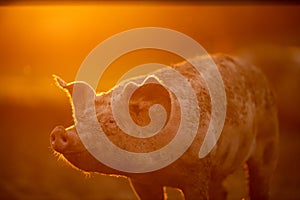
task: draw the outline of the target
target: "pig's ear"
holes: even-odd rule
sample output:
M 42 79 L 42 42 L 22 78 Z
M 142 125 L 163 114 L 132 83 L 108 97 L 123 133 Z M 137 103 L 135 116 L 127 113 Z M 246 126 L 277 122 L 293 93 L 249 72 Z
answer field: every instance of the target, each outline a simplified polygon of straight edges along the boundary
M 62 88 L 66 88 L 67 84 L 67 83 L 58 76 L 53 74 L 54 75 L 52 75 L 57 85 Z
M 72 82 L 71 84 L 73 91 L 71 98 L 74 116 L 77 122 L 78 121 L 85 122 L 89 123 L 91 117 L 88 113 L 95 108 L 95 100 L 96 94 L 94 90 L 88 83 L 82 81 Z
M 66 90 L 71 96 L 72 94 L 73 88 L 73 84 L 68 84 L 62 79 L 58 76 L 56 75 L 52 75 L 55 81 L 57 86 L 61 88 Z
M 153 83 L 157 84 L 161 84 L 160 80 L 159 79 L 159 78 L 154 75 L 149 75 L 151 76 L 147 76 L 141 83 L 137 83 L 133 81 L 130 81 L 124 85 L 122 92 L 123 95 L 128 95 L 130 96 L 134 90 L 135 90 L 139 87 L 145 84 Z
M 144 84 L 152 83 L 161 84 L 159 78 L 158 77 L 154 75 L 149 75 L 151 76 L 147 76 L 143 83 Z
M 123 92 L 132 91 L 138 88 L 138 85 L 134 82 L 131 81 L 127 83 L 124 87 Z

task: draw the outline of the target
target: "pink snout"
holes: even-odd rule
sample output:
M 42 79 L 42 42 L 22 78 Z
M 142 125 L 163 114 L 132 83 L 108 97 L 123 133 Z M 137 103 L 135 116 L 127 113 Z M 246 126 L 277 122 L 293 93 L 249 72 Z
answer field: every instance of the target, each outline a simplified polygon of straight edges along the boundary
M 50 143 L 53 149 L 58 152 L 63 154 L 74 153 L 78 153 L 86 150 L 80 139 L 74 126 L 69 127 L 66 129 L 62 126 L 58 126 L 53 129 L 53 130 L 50 135 Z
M 70 139 L 68 137 L 67 132 L 63 126 L 58 126 L 54 128 L 50 135 L 50 143 L 53 149 L 58 152 L 61 153 L 63 153 L 66 149 L 68 145 Z

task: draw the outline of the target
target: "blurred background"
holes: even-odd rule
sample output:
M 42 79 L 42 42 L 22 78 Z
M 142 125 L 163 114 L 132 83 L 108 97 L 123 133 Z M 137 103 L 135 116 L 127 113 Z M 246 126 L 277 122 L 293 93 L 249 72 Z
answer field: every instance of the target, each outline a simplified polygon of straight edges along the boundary
M 55 1 L 46 2 L 32 1 L 9 1 L 0 3 L 0 108 L 2 115 L 0 119 L 0 199 L 85 199 L 118 200 L 136 199 L 126 179 L 92 174 L 88 176 L 72 168 L 54 156 L 49 145 L 49 134 L 56 125 L 68 126 L 72 124 L 71 108 L 66 95 L 55 86 L 51 74 L 57 74 L 67 81 L 73 81 L 82 62 L 92 49 L 102 41 L 119 32 L 138 27 L 155 26 L 177 30 L 195 39 L 211 54 L 220 52 L 244 57 L 260 67 L 266 74 L 276 93 L 279 110 L 281 136 L 280 140 L 281 150 L 280 161 L 272 184 L 272 199 L 300 199 L 300 174 L 298 170 L 300 166 L 299 153 L 300 135 L 300 6 L 294 3 L 278 4 L 239 3 L 229 4 L 218 2 L 213 4 L 205 3 L 173 2 L 137 1 L 132 2 L 116 1 L 87 2 Z M 150 61 L 171 64 L 180 61 L 176 56 L 165 52 L 149 50 L 130 53 L 115 61 L 100 81 L 98 92 L 110 89 L 123 74 L 134 65 Z M 241 183 L 233 179 L 227 183 L 231 189 L 229 199 L 240 199 L 243 192 Z M 171 195 L 170 199 L 180 199 L 175 190 L 169 189 Z

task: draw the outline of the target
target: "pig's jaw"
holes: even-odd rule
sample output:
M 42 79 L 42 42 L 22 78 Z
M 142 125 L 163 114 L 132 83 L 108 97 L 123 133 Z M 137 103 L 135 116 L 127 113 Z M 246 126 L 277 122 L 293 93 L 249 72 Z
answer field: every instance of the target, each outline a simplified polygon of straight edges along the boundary
M 80 171 L 87 172 L 94 172 L 103 174 L 116 175 L 124 175 L 124 176 L 128 175 L 121 172 L 108 167 L 100 162 L 95 158 L 86 150 L 81 152 L 75 153 L 65 153 L 61 154 L 64 158 L 71 166 Z
M 50 143 L 53 150 L 55 154 L 64 160 L 68 163 L 73 167 L 81 171 L 88 172 L 97 172 L 105 174 L 122 174 L 115 170 L 108 167 L 101 163 L 89 153 L 82 143 L 74 126 L 72 126 L 66 129 L 62 126 L 57 126 L 52 130 L 50 137 Z

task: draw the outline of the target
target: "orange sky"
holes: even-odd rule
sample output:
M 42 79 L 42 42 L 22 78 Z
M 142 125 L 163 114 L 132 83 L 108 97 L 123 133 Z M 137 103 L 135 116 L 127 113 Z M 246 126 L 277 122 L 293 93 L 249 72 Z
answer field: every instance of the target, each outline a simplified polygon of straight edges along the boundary
M 229 53 L 255 44 L 269 44 L 293 46 L 300 46 L 300 6 L 272 6 L 238 5 L 232 6 L 228 5 L 156 4 L 137 4 L 104 3 L 98 4 L 82 5 L 78 4 L 70 5 L 16 5 L 0 6 L 0 75 L 1 79 L 0 88 L 0 99 L 23 97 L 29 101 L 34 98 L 53 98 L 59 93 L 52 84 L 51 74 L 57 74 L 68 81 L 73 81 L 82 61 L 95 46 L 112 35 L 132 28 L 148 26 L 156 26 L 170 28 L 186 34 L 195 39 L 210 53 L 221 52 Z M 102 89 L 108 89 L 113 84 L 112 75 L 121 76 L 125 69 L 130 67 L 130 63 L 134 63 L 131 59 L 139 59 L 148 63 L 147 56 L 165 63 L 173 63 L 174 56 L 158 52 L 146 52 L 118 60 L 104 78 Z M 117 67 L 123 65 L 123 71 Z

